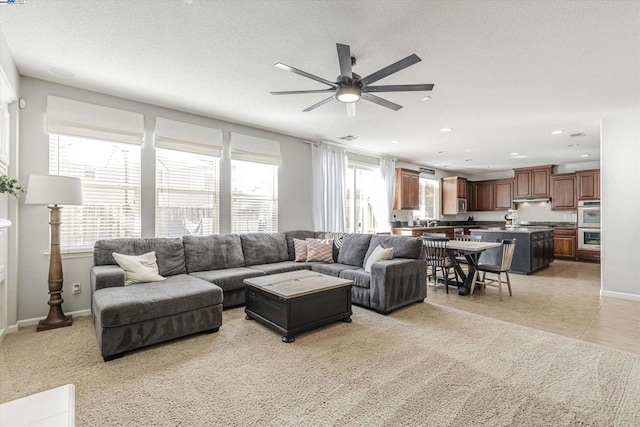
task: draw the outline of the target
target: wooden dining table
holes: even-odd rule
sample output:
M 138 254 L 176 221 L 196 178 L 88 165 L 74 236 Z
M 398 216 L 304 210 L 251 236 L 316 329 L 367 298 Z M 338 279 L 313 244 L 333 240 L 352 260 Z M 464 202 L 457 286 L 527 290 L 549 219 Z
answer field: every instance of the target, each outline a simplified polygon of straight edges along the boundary
M 450 240 L 447 244 L 446 250 L 456 272 L 463 282 L 463 286 L 458 287 L 459 295 L 468 295 L 470 291 L 474 274 L 476 269 L 480 253 L 488 249 L 502 246 L 500 242 L 465 241 Z M 462 253 L 468 264 L 468 274 L 466 274 L 456 259 L 456 253 Z

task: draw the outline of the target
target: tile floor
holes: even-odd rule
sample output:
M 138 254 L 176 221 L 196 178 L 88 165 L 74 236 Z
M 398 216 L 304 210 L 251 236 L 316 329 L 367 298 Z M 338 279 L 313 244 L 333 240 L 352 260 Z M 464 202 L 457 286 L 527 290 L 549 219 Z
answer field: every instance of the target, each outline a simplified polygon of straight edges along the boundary
M 600 264 L 595 264 L 555 260 L 549 268 L 528 276 L 511 274 L 513 296 L 509 298 L 506 284 L 503 284 L 504 300 L 499 302 L 497 287 L 488 287 L 469 296 L 459 296 L 455 287 L 450 287 L 450 293 L 446 295 L 444 287 L 440 285 L 436 288 L 428 286 L 427 301 L 510 322 L 634 353 L 640 354 L 640 302 L 604 297 L 600 297 Z

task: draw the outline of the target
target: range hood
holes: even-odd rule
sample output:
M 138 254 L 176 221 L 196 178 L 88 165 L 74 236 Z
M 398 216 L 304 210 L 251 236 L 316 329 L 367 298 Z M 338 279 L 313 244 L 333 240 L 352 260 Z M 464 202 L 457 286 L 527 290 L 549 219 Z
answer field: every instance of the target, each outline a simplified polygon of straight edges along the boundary
M 517 198 L 513 199 L 513 203 L 536 202 L 547 202 L 547 203 L 551 201 L 551 197 L 536 197 L 534 198 Z

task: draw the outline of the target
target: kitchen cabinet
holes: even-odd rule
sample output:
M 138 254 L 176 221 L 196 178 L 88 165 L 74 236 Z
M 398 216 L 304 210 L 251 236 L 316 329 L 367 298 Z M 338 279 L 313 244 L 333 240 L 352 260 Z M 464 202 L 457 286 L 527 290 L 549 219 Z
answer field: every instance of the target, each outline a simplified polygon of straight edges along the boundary
M 413 170 L 401 168 L 397 168 L 396 171 L 395 196 L 393 209 L 398 210 L 419 210 L 419 172 Z
M 515 198 L 531 198 L 550 197 L 550 180 L 552 168 L 552 165 L 547 165 L 528 168 L 522 168 L 514 169 L 514 182 L 515 186 L 514 193 Z
M 467 196 L 467 207 L 468 211 L 476 211 L 477 209 L 476 190 L 476 186 L 474 182 L 468 181 L 467 184 L 467 190 L 466 188 Z
M 516 243 L 512 264 L 511 272 L 518 274 L 529 274 L 547 266 L 553 261 L 554 243 L 551 229 L 543 230 L 521 231 L 497 230 L 472 230 L 471 235 L 482 235 L 482 241 L 493 242 L 498 242 L 504 239 L 515 239 Z M 497 265 L 501 265 L 502 255 L 502 248 L 497 248 L 484 251 L 479 262 Z
M 441 178 L 441 210 L 443 215 L 454 215 L 469 209 L 461 211 L 458 208 L 458 199 L 467 199 L 467 179 L 455 176 L 453 177 Z
M 578 260 L 583 261 L 590 261 L 599 263 L 600 261 L 600 251 L 588 250 L 578 250 Z
M 557 174 L 551 176 L 551 210 L 577 210 L 576 174 L 572 173 L 570 174 Z
M 454 238 L 454 227 L 418 227 L 414 228 L 408 227 L 406 228 L 396 228 L 392 229 L 392 234 L 397 235 L 419 237 L 423 235 L 423 233 L 438 233 L 445 234 L 448 239 L 453 240 Z
M 576 171 L 578 200 L 600 200 L 600 169 L 594 169 L 592 170 Z
M 514 184 L 514 180 L 501 180 L 499 181 L 494 181 L 493 186 L 494 187 L 493 194 L 493 210 L 506 210 L 513 208 L 514 189 L 513 191 Z
M 492 181 L 480 181 L 475 183 L 475 191 L 476 211 L 489 211 L 493 210 L 493 195 L 494 187 Z
M 553 232 L 553 256 L 557 259 L 564 259 L 575 260 L 577 257 L 577 230 L 573 229 L 555 229 Z

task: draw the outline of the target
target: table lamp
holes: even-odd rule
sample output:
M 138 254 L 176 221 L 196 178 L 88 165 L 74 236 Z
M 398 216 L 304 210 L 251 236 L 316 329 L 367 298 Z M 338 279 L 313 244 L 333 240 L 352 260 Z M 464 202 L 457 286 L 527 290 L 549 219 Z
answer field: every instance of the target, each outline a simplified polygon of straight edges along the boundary
M 36 331 L 40 331 L 72 325 L 72 317 L 64 315 L 61 305 L 64 301 L 62 298 L 63 276 L 60 247 L 60 205 L 82 205 L 82 188 L 80 179 L 64 176 L 31 174 L 29 178 L 25 204 L 33 204 L 48 205 L 50 212 L 51 245 L 48 283 L 50 298 L 48 302 L 50 308 L 47 318 L 39 322 Z

